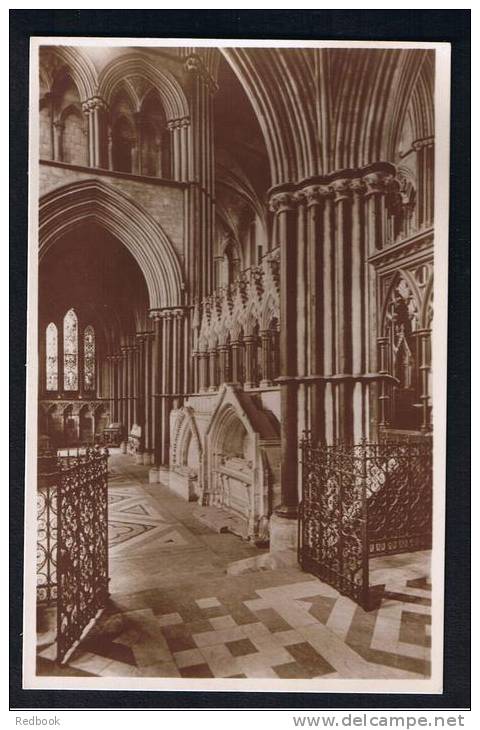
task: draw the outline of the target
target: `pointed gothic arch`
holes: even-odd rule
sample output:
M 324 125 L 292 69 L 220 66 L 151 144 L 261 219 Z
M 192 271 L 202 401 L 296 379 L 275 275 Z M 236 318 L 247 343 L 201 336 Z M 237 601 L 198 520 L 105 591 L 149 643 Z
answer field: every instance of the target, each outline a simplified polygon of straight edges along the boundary
M 144 96 L 154 87 L 158 92 L 162 101 L 168 120 L 189 117 L 189 108 L 187 99 L 183 90 L 173 75 L 165 69 L 161 69 L 143 55 L 130 53 L 114 60 L 104 68 L 100 75 L 98 85 L 98 93 L 109 104 L 118 84 L 127 82 L 129 78 L 140 78 L 147 82 L 147 87 L 144 95 L 137 95 L 140 106 Z
M 144 276 L 149 294 L 150 309 L 178 306 L 182 305 L 183 279 L 179 262 L 172 244 L 162 227 L 139 205 L 131 199 L 98 179 L 92 179 L 67 185 L 46 194 L 40 201 L 39 222 L 39 257 L 40 261 L 52 245 L 79 224 L 88 220 L 94 221 L 107 230 L 123 243 L 136 260 Z

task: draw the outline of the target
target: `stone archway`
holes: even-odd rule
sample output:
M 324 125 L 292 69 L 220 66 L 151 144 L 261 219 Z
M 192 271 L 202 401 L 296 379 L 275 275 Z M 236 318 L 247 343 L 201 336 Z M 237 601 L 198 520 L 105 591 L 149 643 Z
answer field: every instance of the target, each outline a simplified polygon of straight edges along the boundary
M 42 197 L 40 201 L 39 218 L 39 257 L 40 261 L 52 245 L 79 224 L 89 220 L 93 220 L 110 232 L 123 243 L 136 260 L 145 278 L 149 295 L 150 309 L 157 309 L 182 305 L 183 278 L 179 262 L 172 244 L 162 227 L 142 208 L 130 198 L 97 179 L 91 179 L 58 188 Z

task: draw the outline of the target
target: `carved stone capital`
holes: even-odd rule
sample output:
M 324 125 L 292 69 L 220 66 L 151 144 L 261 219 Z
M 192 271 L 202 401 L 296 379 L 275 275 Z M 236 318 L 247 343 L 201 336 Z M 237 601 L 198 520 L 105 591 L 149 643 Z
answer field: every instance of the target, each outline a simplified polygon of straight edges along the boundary
M 294 193 L 288 192 L 280 192 L 272 195 L 269 202 L 270 210 L 277 214 L 295 209 L 297 202 L 296 198 Z
M 345 178 L 340 178 L 332 182 L 330 187 L 334 195 L 334 202 L 337 203 L 350 198 L 352 193 L 352 180 Z
M 303 188 L 302 192 L 306 200 L 308 207 L 321 204 L 323 200 L 331 194 L 329 187 L 325 185 L 310 185 L 304 188 Z
M 82 109 L 85 114 L 89 114 L 95 111 L 105 111 L 109 108 L 107 104 L 101 97 L 95 97 L 85 100 L 82 104 Z
M 358 196 L 363 196 L 367 189 L 366 183 L 360 178 L 356 178 L 351 181 L 351 189 L 354 194 Z
M 424 147 L 433 147 L 434 145 L 434 137 L 432 136 L 433 137 L 428 137 L 416 140 L 412 142 L 412 148 L 416 151 Z
M 386 194 L 393 179 L 393 176 L 381 171 L 373 172 L 367 174 L 363 177 L 366 187 L 365 196 L 373 195 L 379 195 Z
M 162 319 L 162 315 L 161 310 L 150 310 L 149 313 L 149 317 L 154 321 L 158 321 Z
M 182 128 L 190 126 L 190 121 L 189 117 L 181 117 L 183 118 L 174 119 L 167 121 L 167 128 L 171 131 Z
M 215 93 L 218 89 L 218 85 L 209 73 L 202 60 L 198 54 L 192 54 L 186 58 L 184 66 L 186 71 L 191 74 L 194 74 L 200 78 L 209 88 L 212 93 Z

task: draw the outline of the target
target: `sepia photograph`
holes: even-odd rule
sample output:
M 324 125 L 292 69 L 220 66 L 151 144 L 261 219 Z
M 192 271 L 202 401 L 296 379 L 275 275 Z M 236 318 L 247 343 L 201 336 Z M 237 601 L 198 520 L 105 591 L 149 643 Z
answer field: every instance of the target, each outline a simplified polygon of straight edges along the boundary
M 25 688 L 217 689 L 239 691 L 438 693 L 442 691 L 448 205 L 449 43 L 201 41 L 32 37 L 30 61 L 30 205 L 24 669 Z

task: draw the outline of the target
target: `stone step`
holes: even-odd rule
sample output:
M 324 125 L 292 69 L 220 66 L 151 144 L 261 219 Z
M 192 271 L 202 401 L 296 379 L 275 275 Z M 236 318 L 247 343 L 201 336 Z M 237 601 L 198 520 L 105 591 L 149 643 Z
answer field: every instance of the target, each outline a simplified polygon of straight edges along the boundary
M 218 533 L 227 532 L 237 535 L 246 540 L 247 534 L 247 521 L 240 516 L 217 507 L 213 506 L 199 506 L 193 509 L 193 516 L 213 531 Z

